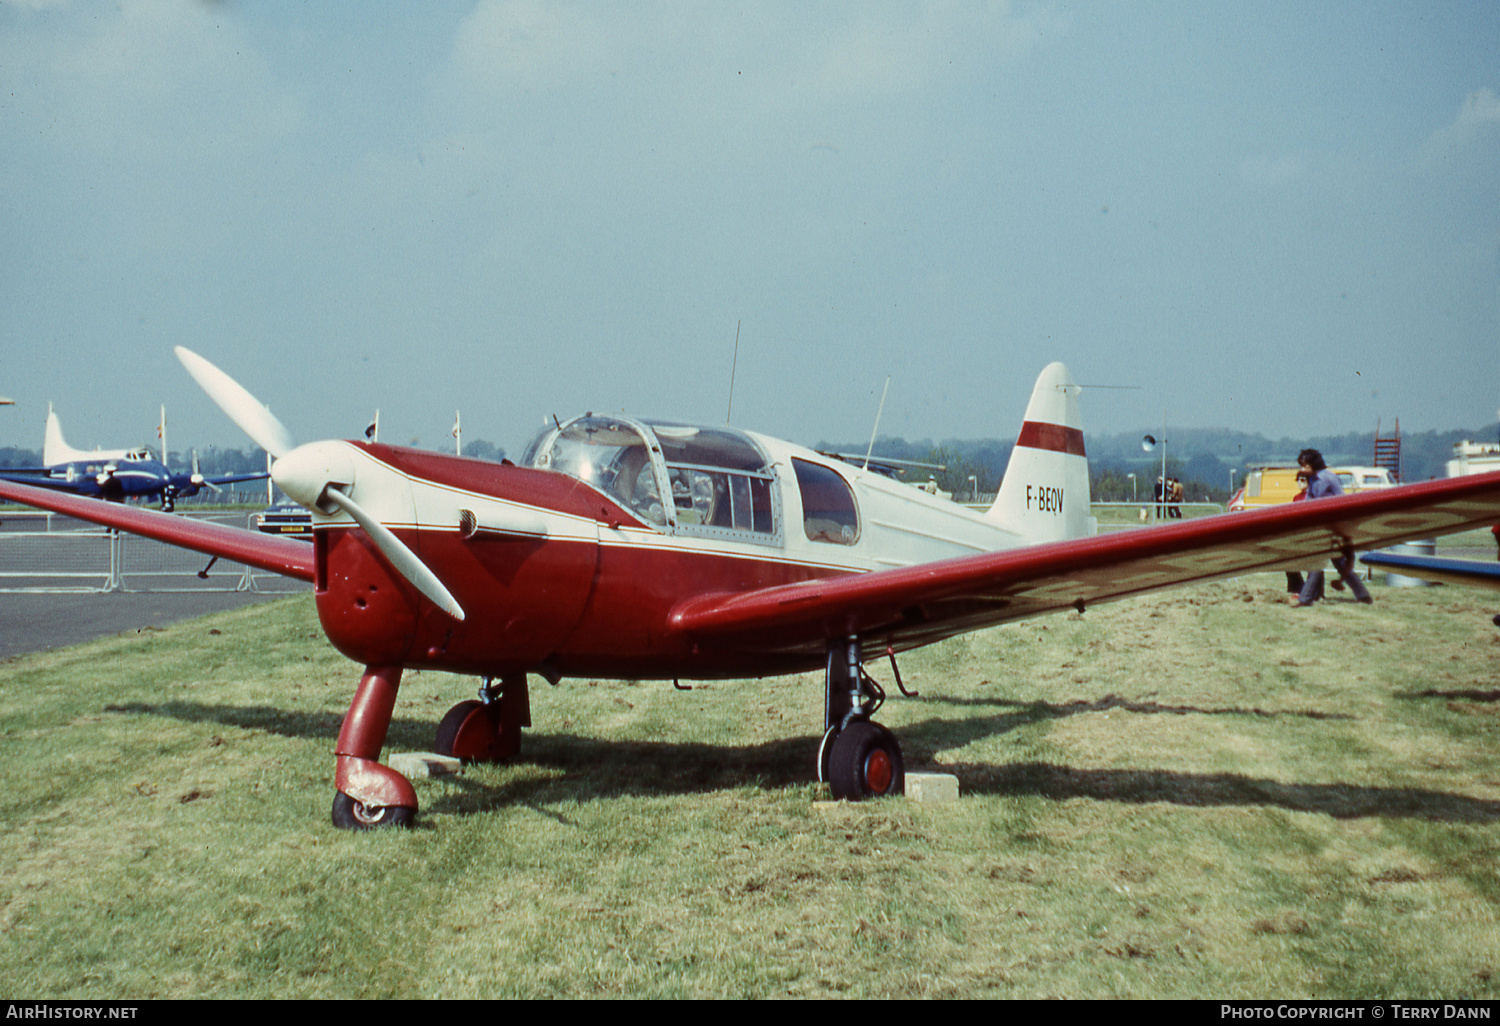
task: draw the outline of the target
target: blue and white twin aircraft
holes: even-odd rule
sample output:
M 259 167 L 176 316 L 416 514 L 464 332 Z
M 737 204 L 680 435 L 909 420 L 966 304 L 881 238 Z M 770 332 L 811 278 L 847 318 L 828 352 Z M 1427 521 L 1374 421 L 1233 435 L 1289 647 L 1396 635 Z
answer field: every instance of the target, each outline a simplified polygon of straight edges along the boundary
M 172 471 L 145 446 L 123 449 L 82 451 L 69 446 L 63 437 L 58 417 L 49 406 L 44 435 L 43 466 L 0 470 L 0 479 L 41 486 L 115 502 L 159 497 L 162 511 L 173 511 L 177 499 L 196 495 L 204 486 L 218 491 L 220 485 L 268 478 L 267 472 L 237 474 L 206 478 L 198 471 L 196 453 L 190 472 Z M 160 432 L 165 453 L 165 410 Z

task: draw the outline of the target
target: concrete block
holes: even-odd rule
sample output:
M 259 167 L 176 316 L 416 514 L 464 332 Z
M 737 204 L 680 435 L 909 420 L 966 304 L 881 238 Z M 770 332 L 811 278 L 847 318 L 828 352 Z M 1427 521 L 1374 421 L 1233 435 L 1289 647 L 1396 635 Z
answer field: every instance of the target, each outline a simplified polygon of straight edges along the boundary
M 905 793 L 908 800 L 927 804 L 956 801 L 959 796 L 958 778 L 954 775 L 934 773 L 907 773 L 905 780 Z
M 411 780 L 462 772 L 462 761 L 455 757 L 423 752 L 410 752 L 390 755 L 387 765 Z

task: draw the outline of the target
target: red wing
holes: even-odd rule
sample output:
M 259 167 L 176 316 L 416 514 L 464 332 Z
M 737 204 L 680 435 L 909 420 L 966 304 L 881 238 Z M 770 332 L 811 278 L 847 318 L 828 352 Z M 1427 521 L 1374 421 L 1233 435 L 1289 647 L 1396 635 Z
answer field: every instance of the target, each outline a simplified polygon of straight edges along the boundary
M 1156 528 L 1125 529 L 1117 533 L 739 593 L 697 596 L 676 606 L 670 623 L 705 648 L 731 646 L 775 652 L 820 652 L 829 639 L 859 636 L 867 643 L 909 648 L 963 632 L 1071 607 L 1078 608 L 1173 586 L 1268 570 L 1318 567 L 1331 555 L 1489 526 L 1500 520 L 1500 472 L 1185 521 Z
M 311 582 L 314 578 L 313 547 L 304 541 L 263 535 L 247 530 L 219 524 L 194 521 L 187 518 L 76 495 L 54 492 L 30 486 L 0 481 L 0 498 L 67 515 L 279 574 Z

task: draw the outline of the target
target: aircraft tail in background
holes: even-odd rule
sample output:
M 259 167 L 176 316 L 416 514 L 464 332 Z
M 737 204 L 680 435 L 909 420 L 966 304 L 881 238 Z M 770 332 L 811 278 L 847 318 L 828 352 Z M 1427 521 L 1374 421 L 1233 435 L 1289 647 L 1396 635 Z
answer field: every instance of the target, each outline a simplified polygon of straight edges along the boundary
M 44 436 L 43 464 L 48 467 L 86 459 L 88 455 L 69 446 L 63 438 L 59 419 L 49 403 L 48 413 L 45 425 Z

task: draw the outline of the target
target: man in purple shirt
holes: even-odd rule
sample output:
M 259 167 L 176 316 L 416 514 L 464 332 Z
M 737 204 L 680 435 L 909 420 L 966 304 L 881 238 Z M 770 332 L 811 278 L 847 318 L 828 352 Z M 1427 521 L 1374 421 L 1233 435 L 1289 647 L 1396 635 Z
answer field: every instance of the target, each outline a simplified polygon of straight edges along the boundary
M 1344 494 L 1336 474 L 1328 469 L 1319 451 L 1308 448 L 1299 453 L 1298 466 L 1308 479 L 1305 501 Z M 1370 605 L 1373 600 L 1364 584 L 1353 571 L 1353 559 L 1340 557 L 1331 560 L 1339 575 L 1339 581 L 1335 583 L 1336 589 L 1345 583 L 1359 602 Z M 1295 604 L 1296 608 L 1307 608 L 1324 595 L 1324 571 L 1317 570 L 1309 573 Z

